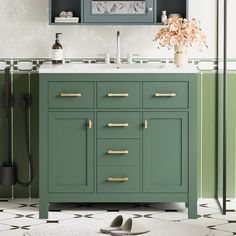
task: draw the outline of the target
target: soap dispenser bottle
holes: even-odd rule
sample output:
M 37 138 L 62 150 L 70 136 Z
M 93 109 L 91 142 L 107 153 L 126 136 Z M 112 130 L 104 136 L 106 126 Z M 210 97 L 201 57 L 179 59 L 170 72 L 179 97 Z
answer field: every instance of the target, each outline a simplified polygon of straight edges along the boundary
M 56 33 L 56 38 L 55 42 L 52 47 L 52 64 L 62 64 L 63 62 L 63 50 L 62 46 L 59 41 L 59 35 L 63 34 L 61 33 Z

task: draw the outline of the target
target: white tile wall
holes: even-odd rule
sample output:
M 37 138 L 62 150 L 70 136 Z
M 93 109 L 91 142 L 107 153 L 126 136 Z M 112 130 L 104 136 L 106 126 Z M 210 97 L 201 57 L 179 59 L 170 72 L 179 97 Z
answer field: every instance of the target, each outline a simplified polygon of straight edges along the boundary
M 159 27 L 157 26 L 49 26 L 48 21 L 48 0 L 0 0 L 0 58 L 8 57 L 50 57 L 51 49 L 54 39 L 54 32 L 63 32 L 62 41 L 65 57 L 93 57 L 100 53 L 109 52 L 112 56 L 115 52 L 115 33 L 118 29 L 121 31 L 122 43 L 122 57 L 129 53 L 139 53 L 143 57 L 151 57 L 155 58 L 162 57 L 172 57 L 173 52 L 165 49 L 158 50 L 153 40 Z M 202 53 L 194 49 L 189 49 L 189 57 L 210 58 L 215 57 L 216 39 L 216 0 L 189 0 L 189 17 L 196 17 L 200 20 L 207 34 L 209 43 L 209 49 Z

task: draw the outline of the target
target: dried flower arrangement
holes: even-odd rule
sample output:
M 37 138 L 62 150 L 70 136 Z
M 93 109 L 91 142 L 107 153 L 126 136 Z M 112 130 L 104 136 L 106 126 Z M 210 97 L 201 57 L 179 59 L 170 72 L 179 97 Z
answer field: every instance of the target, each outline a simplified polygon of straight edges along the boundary
M 201 51 L 203 47 L 208 47 L 207 44 L 206 36 L 203 30 L 201 29 L 200 22 L 194 18 L 193 18 L 189 20 L 183 18 L 175 17 L 169 17 L 164 23 L 164 27 L 160 29 L 160 30 L 156 35 L 155 41 L 157 42 L 159 46 L 157 47 L 166 47 L 169 49 L 174 47 L 175 46 L 191 46 L 195 45 L 199 47 Z

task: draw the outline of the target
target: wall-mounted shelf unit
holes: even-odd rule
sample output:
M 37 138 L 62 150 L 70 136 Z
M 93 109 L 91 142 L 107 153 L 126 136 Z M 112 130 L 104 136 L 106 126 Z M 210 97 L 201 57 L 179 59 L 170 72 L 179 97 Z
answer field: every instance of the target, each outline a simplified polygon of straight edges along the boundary
M 49 0 L 49 24 L 54 25 L 75 25 L 86 24 L 95 25 L 102 24 L 134 24 L 138 25 L 147 24 L 161 24 L 161 15 L 163 10 L 166 10 L 167 15 L 172 14 L 179 14 L 186 19 L 188 16 L 188 0 L 135 0 L 137 1 L 129 0 L 109 0 L 111 1 L 95 0 Z M 68 22 L 60 22 L 55 23 L 55 17 L 59 17 L 61 11 L 72 11 L 74 16 L 75 17 L 79 17 L 78 23 Z
M 74 24 L 76 25 L 82 23 L 83 15 L 83 0 L 49 0 L 49 23 L 52 24 Z M 74 17 L 79 17 L 79 22 L 77 23 L 55 23 L 55 17 L 59 17 L 61 11 L 72 11 L 74 15 Z
M 188 13 L 187 8 L 188 10 L 188 0 L 156 0 L 156 19 L 159 24 L 161 21 L 162 10 L 166 10 L 167 14 L 167 15 L 172 14 L 179 14 L 184 18 L 188 18 Z

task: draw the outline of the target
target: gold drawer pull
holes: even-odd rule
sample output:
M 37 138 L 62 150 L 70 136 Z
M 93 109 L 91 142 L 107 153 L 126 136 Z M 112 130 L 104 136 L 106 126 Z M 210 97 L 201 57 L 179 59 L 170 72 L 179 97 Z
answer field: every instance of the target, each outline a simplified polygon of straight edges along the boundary
M 116 124 L 112 123 L 108 123 L 108 127 L 127 127 L 130 125 L 127 123 L 122 123 Z
M 146 119 L 144 122 L 144 128 L 147 129 L 148 127 L 148 121 Z
M 119 178 L 108 177 L 107 181 L 110 182 L 126 182 L 130 179 L 127 178 L 129 177 Z
M 92 121 L 93 120 L 89 120 L 88 124 L 88 128 L 91 129 L 92 129 L 93 126 Z
M 155 92 L 155 97 L 176 97 L 177 94 L 175 93 L 161 93 L 157 92 L 156 94 Z
M 108 93 L 107 96 L 110 97 L 127 97 L 130 95 L 127 93 Z
M 107 154 L 111 154 L 109 155 L 114 154 L 127 154 L 130 152 L 127 150 L 116 151 L 112 150 L 108 150 Z
M 64 93 L 62 92 L 58 95 L 61 97 L 81 97 L 82 96 L 81 93 Z

